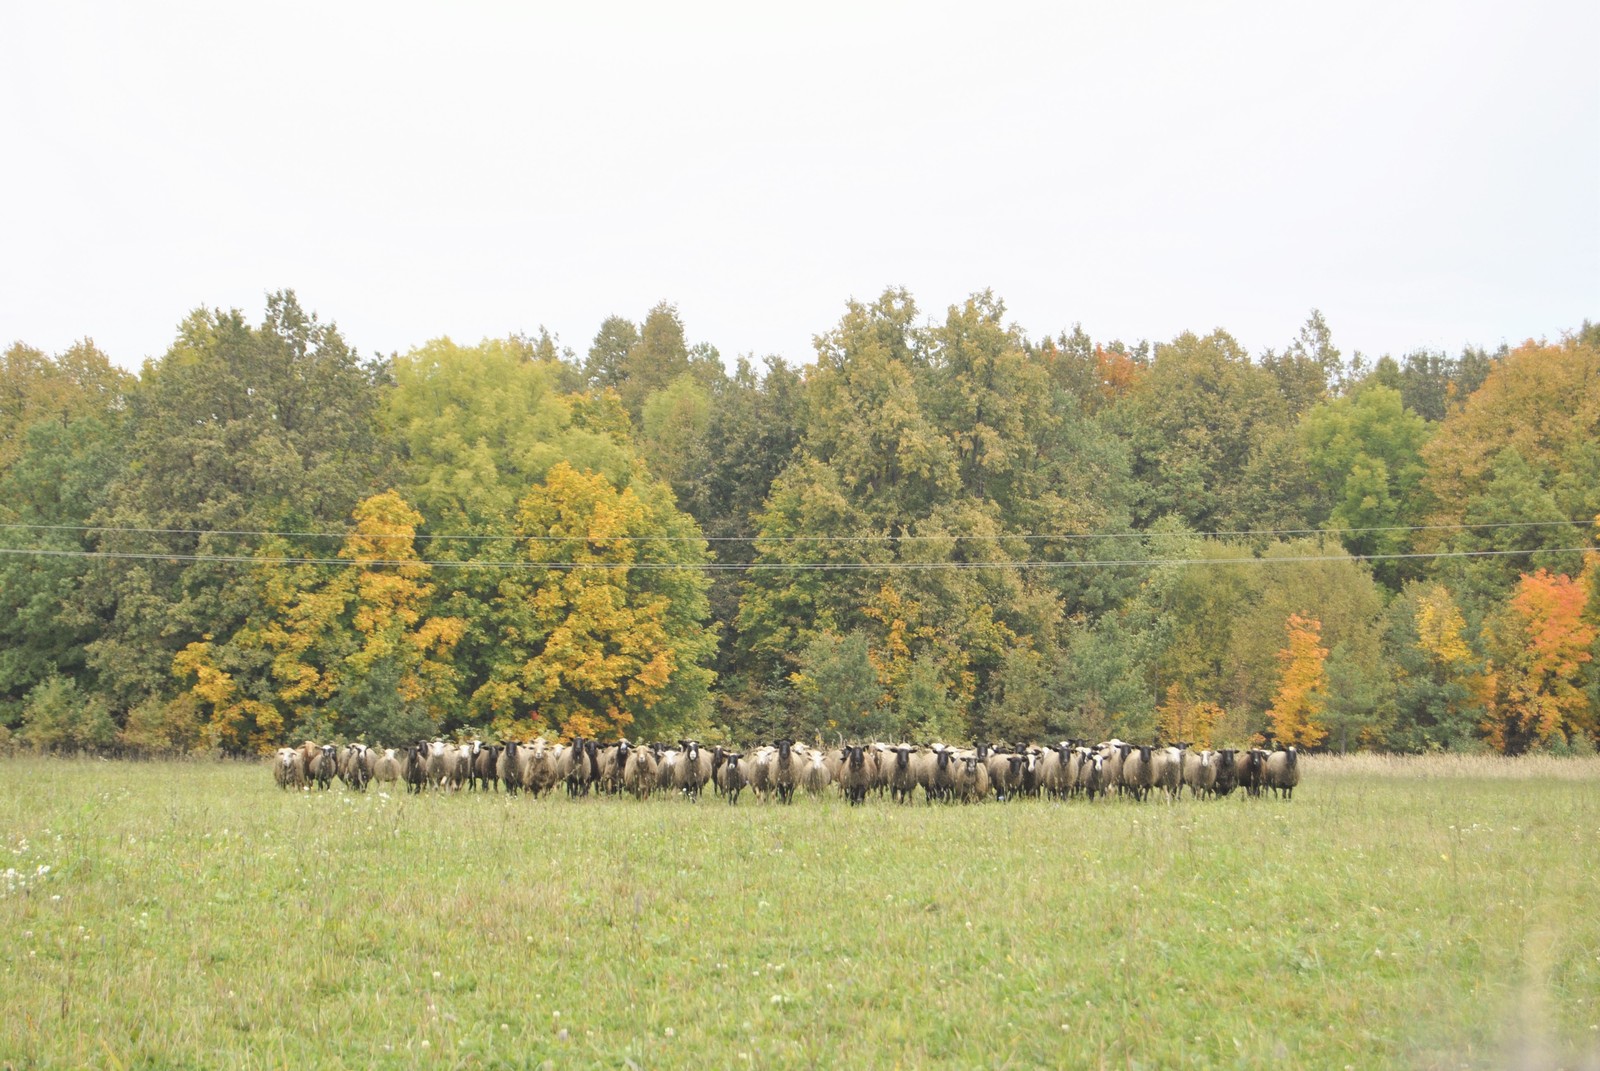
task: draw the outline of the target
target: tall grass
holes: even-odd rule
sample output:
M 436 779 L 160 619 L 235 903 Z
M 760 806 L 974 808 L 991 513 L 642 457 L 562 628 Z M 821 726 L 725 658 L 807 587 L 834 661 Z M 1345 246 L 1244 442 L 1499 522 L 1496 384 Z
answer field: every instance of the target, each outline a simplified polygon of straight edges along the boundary
M 1351 775 L 1411 779 L 1454 778 L 1516 780 L 1563 780 L 1600 784 L 1600 757 L 1561 757 L 1542 755 L 1511 757 L 1495 754 L 1470 755 L 1458 754 L 1415 755 L 1360 752 L 1346 755 L 1312 754 L 1301 757 L 1306 764 L 1304 776 L 1315 778 Z
M 791 807 L 704 802 L 280 792 L 266 766 L 128 763 L 0 761 L 0 827 L 10 883 L 0 890 L 0 1064 L 9 1067 L 756 1067 L 1495 1067 L 1600 1061 L 1600 914 L 1594 909 L 1600 780 L 1437 775 L 1310 761 L 1294 800 L 905 807 L 802 801 Z

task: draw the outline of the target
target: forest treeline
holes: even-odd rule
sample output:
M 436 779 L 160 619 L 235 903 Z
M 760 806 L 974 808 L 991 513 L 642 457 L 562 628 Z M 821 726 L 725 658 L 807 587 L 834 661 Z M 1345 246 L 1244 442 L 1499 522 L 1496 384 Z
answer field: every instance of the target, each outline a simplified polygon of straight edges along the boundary
M 606 320 L 582 355 L 545 333 L 460 345 L 444 338 L 387 358 L 367 358 L 287 291 L 271 295 L 258 325 L 237 309 L 193 311 L 166 352 L 130 375 L 86 341 L 54 356 L 17 342 L 0 364 L 0 742 L 40 747 L 253 753 L 299 738 L 398 742 L 456 732 L 642 739 L 903 738 L 917 740 L 1165 739 L 1236 745 L 1264 733 L 1307 747 L 1589 752 L 1599 731 L 1600 326 L 1513 348 L 1346 359 L 1318 312 L 1285 347 L 1251 355 L 1223 330 L 1152 345 L 1093 341 L 1081 329 L 1030 338 L 989 292 L 927 317 L 904 290 L 889 290 L 818 334 L 808 363 L 725 361 L 712 345 L 691 342 L 673 305 Z

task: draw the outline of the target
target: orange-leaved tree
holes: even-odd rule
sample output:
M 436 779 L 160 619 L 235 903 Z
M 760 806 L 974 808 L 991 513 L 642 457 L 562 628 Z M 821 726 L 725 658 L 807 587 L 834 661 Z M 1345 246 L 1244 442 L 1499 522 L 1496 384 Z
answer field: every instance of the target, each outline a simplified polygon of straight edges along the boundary
M 1283 744 L 1309 748 L 1321 744 L 1328 731 L 1317 721 L 1325 707 L 1326 666 L 1329 650 L 1321 645 L 1321 625 L 1317 619 L 1291 614 L 1286 621 L 1287 645 L 1276 655 L 1282 667 L 1279 685 L 1268 713 L 1277 741 Z
M 1596 723 L 1583 688 L 1582 666 L 1592 659 L 1591 647 L 1597 638 L 1597 625 L 1585 618 L 1586 584 L 1568 576 L 1539 570 L 1522 576 L 1509 599 L 1488 625 L 1493 658 L 1486 687 L 1487 713 L 1483 727 L 1489 742 L 1502 752 L 1516 754 L 1540 746 L 1567 741 L 1575 733 L 1595 734 Z

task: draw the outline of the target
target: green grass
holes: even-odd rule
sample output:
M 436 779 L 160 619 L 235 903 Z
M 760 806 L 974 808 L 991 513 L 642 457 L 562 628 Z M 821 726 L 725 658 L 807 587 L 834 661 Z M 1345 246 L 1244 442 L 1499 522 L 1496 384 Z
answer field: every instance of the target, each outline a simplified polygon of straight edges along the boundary
M 1327 1068 L 1556 1066 L 1600 1059 L 1599 772 L 1594 764 L 1561 767 L 1575 776 L 1422 776 L 1417 770 L 1309 761 L 1295 800 L 911 807 L 802 801 L 791 807 L 702 803 L 280 792 L 265 766 L 7 759 L 0 769 L 0 897 L 0 1067 L 641 1067 L 964 1067 Z

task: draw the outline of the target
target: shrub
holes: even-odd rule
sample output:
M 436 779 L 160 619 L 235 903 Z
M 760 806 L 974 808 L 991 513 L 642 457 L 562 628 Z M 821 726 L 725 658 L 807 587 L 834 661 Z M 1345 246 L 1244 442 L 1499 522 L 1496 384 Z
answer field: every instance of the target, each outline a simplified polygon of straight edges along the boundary
M 39 750 L 56 751 L 98 750 L 111 747 L 116 741 L 117 731 L 106 700 L 98 695 L 86 695 L 72 679 L 53 674 L 29 691 L 24 702 L 21 735 L 25 743 Z

